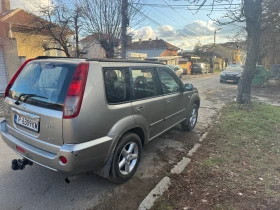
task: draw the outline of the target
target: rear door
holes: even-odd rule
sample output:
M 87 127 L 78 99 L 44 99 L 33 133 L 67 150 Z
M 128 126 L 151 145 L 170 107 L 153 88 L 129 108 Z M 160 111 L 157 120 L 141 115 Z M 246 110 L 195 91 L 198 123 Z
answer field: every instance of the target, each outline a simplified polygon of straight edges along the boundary
M 68 88 L 73 76 L 77 64 L 43 60 L 36 60 L 27 64 L 17 78 L 10 90 L 6 100 L 5 109 L 10 111 L 6 113 L 7 123 L 7 128 L 8 132 L 25 142 L 42 149 L 48 150 L 48 144 L 59 145 L 63 145 L 62 127 L 63 109 L 64 101 Z M 19 103 L 16 103 L 17 99 Z
M 165 118 L 164 129 L 167 129 L 173 126 L 184 119 L 186 116 L 186 111 L 189 101 L 189 95 L 187 92 L 183 92 L 179 89 L 181 89 L 183 84 L 181 82 L 178 77 L 175 76 L 173 72 L 169 69 L 164 67 L 159 67 L 158 70 L 159 77 L 164 97 L 165 107 L 166 107 L 165 112 Z
M 164 125 L 165 106 L 164 99 L 162 95 L 159 90 L 158 83 L 158 79 L 156 75 L 156 69 L 152 67 L 145 68 L 143 67 L 137 67 L 131 68 L 132 82 L 132 86 L 133 92 L 132 94 L 133 98 L 133 102 L 132 102 L 134 117 L 137 123 L 145 125 L 149 128 L 149 139 L 153 138 L 158 134 L 163 131 Z

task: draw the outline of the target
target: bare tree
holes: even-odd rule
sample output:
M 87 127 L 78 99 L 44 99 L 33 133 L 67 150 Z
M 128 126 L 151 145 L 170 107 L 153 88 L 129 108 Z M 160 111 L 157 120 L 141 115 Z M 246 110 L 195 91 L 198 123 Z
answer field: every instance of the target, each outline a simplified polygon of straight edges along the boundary
M 263 17 L 262 25 L 263 31 L 261 39 L 261 48 L 259 62 L 260 63 L 265 66 L 268 67 L 272 64 L 280 63 L 280 27 L 279 29 L 280 21 L 279 11 L 280 9 L 280 1 L 270 0 L 265 0 L 266 6 L 263 12 Z
M 216 22 L 222 25 L 235 23 L 238 22 L 243 22 L 246 24 L 247 40 L 247 54 L 246 58 L 245 67 L 240 79 L 238 86 L 237 101 L 239 103 L 249 104 L 251 100 L 251 85 L 255 72 L 257 62 L 259 58 L 260 44 L 262 29 L 261 24 L 262 20 L 263 4 L 263 0 L 242 0 L 240 6 L 235 6 L 232 0 L 212 0 L 212 10 L 209 15 L 210 16 L 215 6 L 221 3 L 224 3 L 228 5 L 227 10 L 227 14 L 225 17 L 230 21 L 222 22 L 216 19 Z M 187 0 L 193 4 L 199 5 L 199 9 L 203 7 L 206 3 L 206 0 Z
M 45 51 L 52 50 L 56 50 L 64 52 L 67 57 L 74 56 L 79 57 L 81 53 L 79 48 L 80 38 L 83 31 L 84 19 L 82 13 L 82 8 L 77 4 L 73 1 L 68 1 L 67 4 L 62 0 L 56 0 L 54 4 L 49 5 L 39 4 L 37 6 L 36 14 L 32 14 L 32 18 L 30 21 L 30 27 L 21 29 L 31 35 L 43 35 L 47 38 L 42 45 Z M 75 53 L 74 51 L 70 49 L 74 49 Z
M 115 49 L 121 44 L 121 19 L 122 21 L 121 12 L 121 0 L 80 0 L 80 4 L 81 4 L 83 8 L 83 12 L 87 25 L 88 33 L 92 34 L 92 36 L 95 42 L 100 44 L 103 49 L 105 50 L 107 58 L 113 58 L 115 53 Z M 130 0 L 129 4 L 135 3 L 133 7 L 129 7 L 128 12 L 130 21 L 130 25 L 132 23 L 137 13 L 141 8 L 137 4 L 138 0 Z

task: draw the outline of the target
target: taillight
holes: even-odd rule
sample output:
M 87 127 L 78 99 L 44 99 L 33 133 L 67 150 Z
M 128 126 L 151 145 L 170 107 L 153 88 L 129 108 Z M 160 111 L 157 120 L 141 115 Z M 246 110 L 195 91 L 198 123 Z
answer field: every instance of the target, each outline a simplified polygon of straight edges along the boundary
M 9 83 L 7 87 L 6 88 L 4 96 L 5 99 L 9 94 L 9 92 L 16 79 L 23 69 L 30 61 L 31 61 L 35 59 L 28 59 L 30 60 L 26 60 L 21 66 L 12 78 Z
M 86 84 L 89 66 L 89 63 L 83 62 L 78 65 L 76 69 L 71 82 L 68 89 L 64 104 L 63 117 L 65 119 L 69 119 L 77 117 L 79 114 L 82 103 L 85 88 Z

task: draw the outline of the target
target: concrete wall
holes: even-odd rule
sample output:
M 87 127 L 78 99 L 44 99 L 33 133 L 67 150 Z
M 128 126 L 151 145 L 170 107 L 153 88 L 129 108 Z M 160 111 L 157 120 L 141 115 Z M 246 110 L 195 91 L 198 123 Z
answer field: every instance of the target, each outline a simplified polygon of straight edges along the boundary
M 17 40 L 18 52 L 18 56 L 25 56 L 27 60 L 28 59 L 33 58 L 39 56 L 44 56 L 45 54 L 44 48 L 42 46 L 44 42 L 45 41 L 49 40 L 49 37 L 48 36 L 38 35 L 34 35 L 22 32 L 14 31 L 13 30 L 12 36 Z M 52 52 L 47 55 L 51 56 L 56 56 L 55 53 L 55 51 L 50 51 Z
M 7 77 L 8 81 L 10 80 L 19 68 L 21 65 L 21 61 L 19 57 L 18 58 L 17 43 L 16 39 L 5 38 L 1 39 L 3 40 L 4 56 L 6 68 Z

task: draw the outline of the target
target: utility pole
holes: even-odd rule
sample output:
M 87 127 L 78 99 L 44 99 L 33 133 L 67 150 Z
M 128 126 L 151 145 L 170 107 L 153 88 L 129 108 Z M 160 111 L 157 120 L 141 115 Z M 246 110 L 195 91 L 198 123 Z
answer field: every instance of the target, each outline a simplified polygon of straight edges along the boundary
M 211 73 L 215 72 L 214 71 L 214 62 L 216 47 L 216 37 L 217 31 L 221 30 L 221 28 L 217 29 L 215 29 L 214 36 L 214 42 L 213 49 L 212 62 L 212 66 L 213 66 L 211 70 Z
M 216 35 L 217 31 L 215 28 L 214 36 L 214 40 L 213 53 L 213 54 L 212 58 L 213 56 L 213 60 L 215 55 L 216 41 Z
M 122 59 L 126 59 L 127 42 L 127 28 L 129 24 L 128 13 L 128 0 L 122 0 L 122 7 L 121 11 L 122 19 L 122 24 L 121 43 L 121 55 Z

